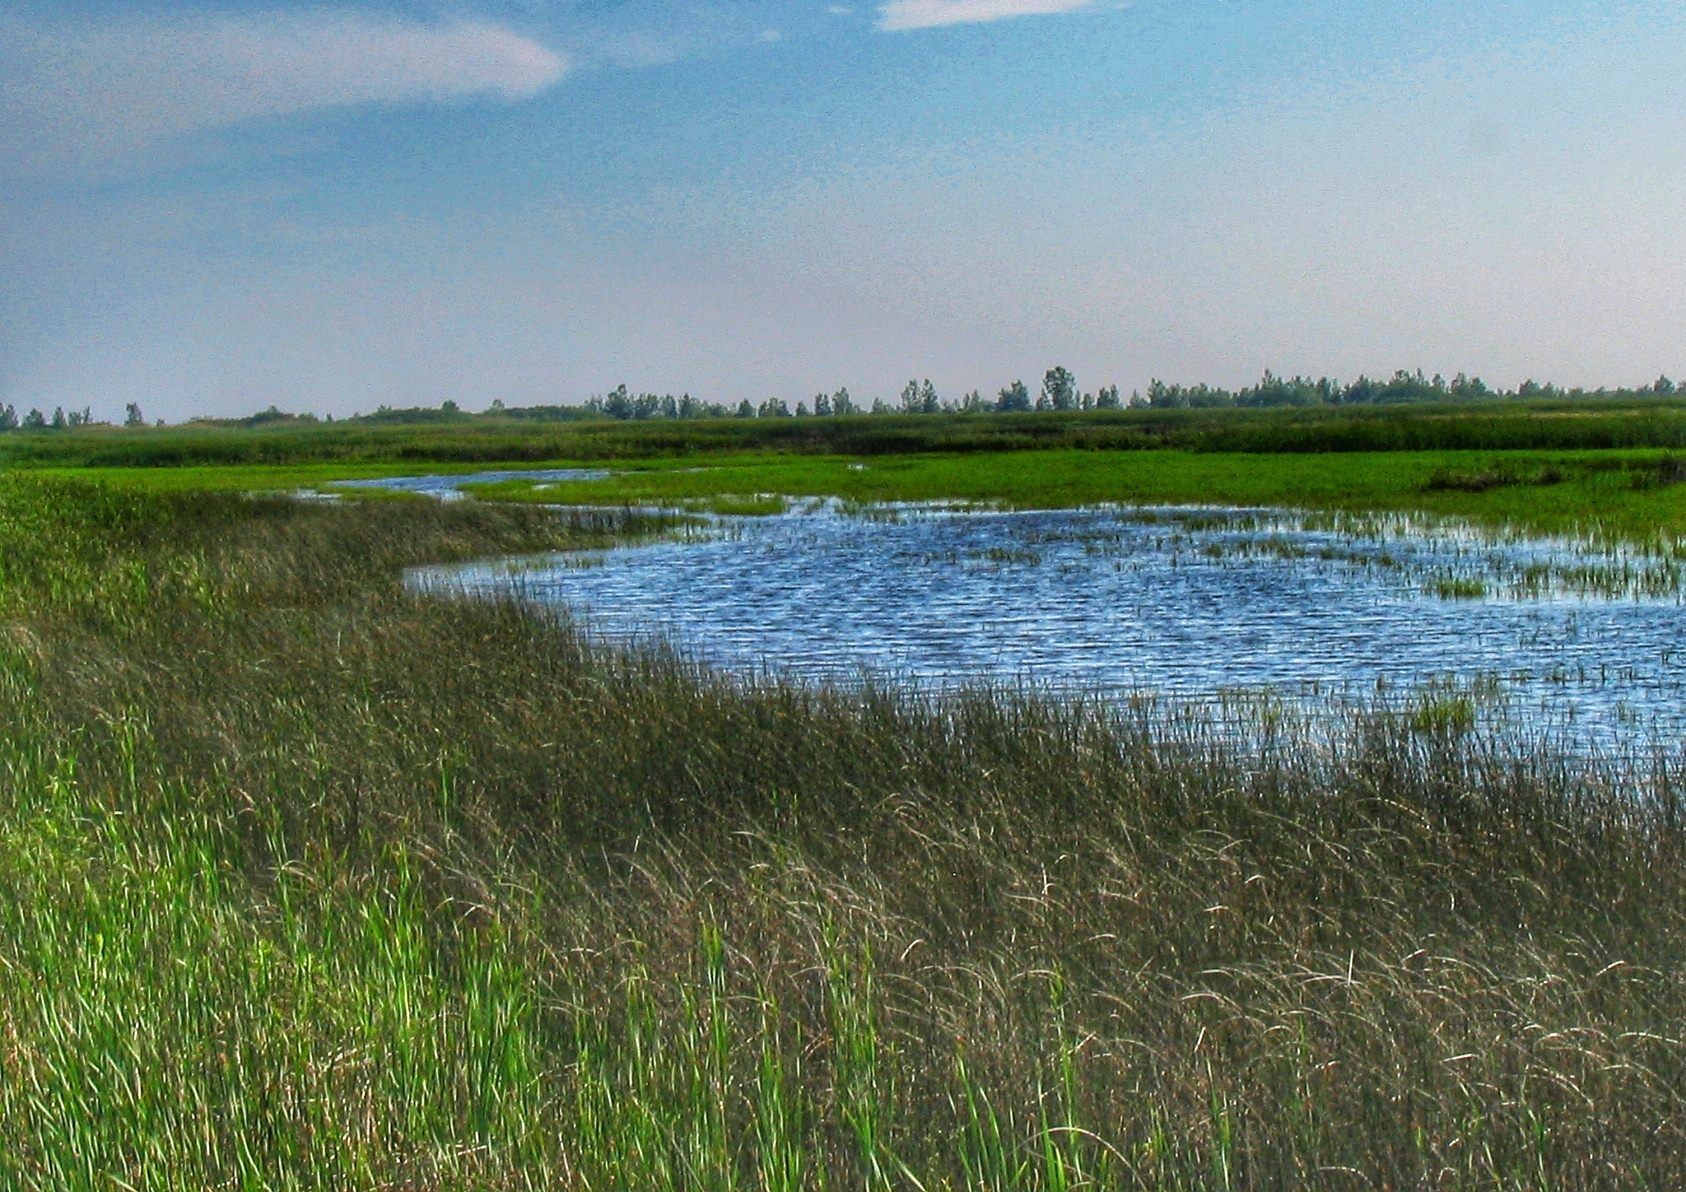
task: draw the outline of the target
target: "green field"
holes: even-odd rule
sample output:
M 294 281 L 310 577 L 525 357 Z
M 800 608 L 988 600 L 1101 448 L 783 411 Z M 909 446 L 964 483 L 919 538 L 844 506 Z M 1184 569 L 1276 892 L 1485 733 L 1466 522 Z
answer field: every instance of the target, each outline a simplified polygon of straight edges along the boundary
M 1583 532 L 1635 541 L 1664 541 L 1686 532 L 1686 457 L 1676 478 L 1676 455 L 1652 450 L 1541 452 L 1421 452 L 1294 454 L 1189 453 L 1184 451 L 1106 452 L 1065 449 L 992 453 L 859 457 L 767 456 L 692 457 L 621 464 L 610 478 L 539 487 L 521 479 L 469 487 L 481 498 L 579 504 L 712 504 L 724 497 L 837 497 L 857 503 L 944 500 L 991 502 L 1020 507 L 1061 508 L 1112 502 L 1130 504 L 1213 504 L 1363 511 L 1417 511 L 1549 533 Z
M 537 490 L 519 481 L 477 490 L 485 498 L 607 504 L 666 502 L 749 512 L 778 508 L 766 496 L 835 496 L 854 501 L 959 499 L 1048 508 L 1110 502 L 1261 505 L 1357 511 L 1412 510 L 1549 533 L 1586 533 L 1650 543 L 1686 533 L 1686 400 L 1656 399 L 1511 402 L 1479 405 L 1247 410 L 1162 410 L 981 416 L 887 416 L 532 425 L 482 416 L 456 425 L 323 424 L 261 428 L 92 429 L 65 433 L 0 435 L 0 466 L 108 481 L 149 492 L 326 489 L 337 479 L 525 467 L 608 466 L 617 474 L 606 480 Z
M 238 457 L 256 431 L 196 440 L 193 466 L 161 467 L 143 457 L 185 440 L 150 431 L 65 436 L 0 478 L 0 1103 L 0 1186 L 28 1188 L 805 1188 L 1676 1187 L 1686 1183 L 1686 757 L 1669 741 L 1646 759 L 1572 759 L 1547 740 L 1475 729 L 1453 700 L 1310 717 L 1262 700 L 1238 739 L 1194 713 L 1148 700 L 1109 705 L 987 690 L 941 699 L 906 690 L 830 691 L 717 675 L 662 650 L 612 650 L 523 605 L 429 600 L 402 589 L 405 565 L 611 542 L 664 530 L 661 518 L 537 507 L 557 494 L 508 485 L 502 502 L 297 502 L 247 491 L 314 487 L 343 476 L 440 470 L 416 438 L 333 456 L 301 433 L 265 461 Z M 1150 450 L 1057 441 L 993 420 L 1026 441 L 866 450 L 860 442 L 637 441 L 625 426 L 537 432 L 526 446 L 432 440 L 426 450 L 460 464 L 617 461 L 617 476 L 568 490 L 581 503 L 715 502 L 771 493 L 1060 505 L 1123 500 L 1417 510 L 1676 546 L 1682 474 L 1659 427 L 1673 409 L 1587 412 L 1586 436 L 1651 419 L 1642 441 L 1563 441 L 1486 409 L 1525 445 L 1425 445 L 1449 415 L 1312 424 L 1320 434 L 1406 425 L 1412 450 L 1219 450 L 1221 434 L 1293 442 L 1305 420 L 1189 418 L 1209 441 Z M 1109 419 L 1024 420 L 1078 440 Z M 860 433 L 972 434 L 862 418 Z

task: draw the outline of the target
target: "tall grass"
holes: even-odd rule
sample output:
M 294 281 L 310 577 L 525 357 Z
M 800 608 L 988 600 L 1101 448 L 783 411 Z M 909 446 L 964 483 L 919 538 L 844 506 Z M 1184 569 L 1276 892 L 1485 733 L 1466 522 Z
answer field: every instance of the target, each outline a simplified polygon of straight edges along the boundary
M 661 651 L 613 652 L 522 606 L 437 603 L 404 593 L 403 563 L 596 540 L 637 527 L 563 524 L 523 508 L 325 507 L 216 498 L 144 499 L 14 478 L 1 480 L 0 787 L 0 1185 L 27 1187 L 881 1188 L 1675 1186 L 1686 1180 L 1686 930 L 1677 755 L 1632 764 L 1579 760 L 1539 742 L 1378 711 L 1330 726 L 1261 713 L 1244 735 L 1149 701 L 1113 706 L 986 691 L 938 701 L 894 689 L 847 694 L 717 676 Z

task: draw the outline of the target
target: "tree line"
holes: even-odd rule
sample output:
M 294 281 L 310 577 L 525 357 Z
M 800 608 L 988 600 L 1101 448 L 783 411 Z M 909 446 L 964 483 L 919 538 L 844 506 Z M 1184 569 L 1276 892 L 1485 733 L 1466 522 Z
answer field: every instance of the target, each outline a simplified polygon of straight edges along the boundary
M 1267 369 L 1256 384 L 1232 390 L 1202 383 L 1190 386 L 1155 380 L 1124 398 L 1115 383 L 1084 391 L 1069 368 L 1048 368 L 1036 392 L 1018 378 L 988 397 L 975 388 L 956 398 L 941 397 L 931 379 L 909 380 L 893 403 L 877 396 L 868 403 L 857 401 L 845 387 L 791 404 L 784 398 L 769 397 L 758 403 L 745 399 L 735 404 L 699 400 L 690 394 L 631 393 L 624 383 L 606 394 L 590 396 L 583 404 L 510 407 L 495 399 L 484 415 L 471 414 L 449 399 L 437 407 L 395 408 L 384 404 L 371 414 L 354 415 L 343 421 L 399 424 L 448 422 L 482 416 L 545 422 L 609 419 L 628 421 L 732 418 L 843 417 L 854 415 L 981 414 L 1050 411 L 1366 406 L 1413 403 L 1596 398 L 1625 399 L 1676 394 L 1678 387 L 1666 374 L 1644 388 L 1567 388 L 1528 379 L 1511 391 L 1488 386 L 1481 378 L 1458 373 L 1453 378 L 1399 370 L 1383 381 L 1363 375 L 1345 384 L 1329 377 L 1280 377 Z M 63 430 L 95 424 L 88 410 L 55 409 L 50 417 L 33 408 L 20 417 L 11 405 L 0 405 L 0 432 Z M 285 413 L 274 407 L 242 419 L 200 418 L 194 424 L 245 427 L 316 421 L 315 415 Z M 147 425 L 137 403 L 126 405 L 125 427 Z
M 0 404 L 0 432 L 66 430 L 105 424 L 94 419 L 90 407 L 66 410 L 63 406 L 55 407 L 50 417 L 38 408 L 30 408 L 20 416 L 12 404 Z M 132 427 L 146 425 L 139 406 L 132 402 L 127 404 L 125 425 Z
M 784 398 L 769 398 L 757 404 L 745 399 L 735 406 L 682 396 L 630 393 L 624 383 L 606 395 L 594 395 L 582 407 L 589 415 L 620 420 L 826 416 L 869 414 L 1008 413 L 1028 411 L 1339 406 L 1595 397 L 1618 398 L 1673 395 L 1678 387 L 1666 374 L 1644 388 L 1567 389 L 1529 379 L 1511 391 L 1491 387 L 1480 378 L 1458 373 L 1453 378 L 1399 370 L 1383 381 L 1363 375 L 1345 384 L 1329 377 L 1280 377 L 1267 369 L 1256 384 L 1237 389 L 1201 384 L 1188 386 L 1152 379 L 1145 392 L 1137 389 L 1124 399 L 1115 383 L 1087 392 L 1068 368 L 1057 366 L 1046 371 L 1036 392 L 1018 378 L 989 398 L 975 388 L 955 400 L 941 397 L 930 379 L 909 380 L 894 403 L 877 398 L 863 407 L 843 388 L 796 403 L 794 410 Z

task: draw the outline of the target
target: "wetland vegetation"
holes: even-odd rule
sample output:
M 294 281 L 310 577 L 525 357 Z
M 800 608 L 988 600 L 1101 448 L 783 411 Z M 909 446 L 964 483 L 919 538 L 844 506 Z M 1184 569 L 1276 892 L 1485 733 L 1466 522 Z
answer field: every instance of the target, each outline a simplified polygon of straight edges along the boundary
M 676 523 L 630 506 L 713 500 L 733 516 L 798 498 L 975 499 L 1044 508 L 1138 500 L 1460 515 L 1481 526 L 1573 531 L 1661 576 L 1679 565 L 1674 407 L 1560 416 L 1495 413 L 1235 411 L 841 419 L 836 441 L 781 440 L 726 420 L 681 440 L 622 423 L 471 436 L 357 440 L 368 428 L 272 432 L 66 431 L 0 488 L 0 1184 L 23 1187 L 903 1188 L 1670 1187 L 1686 1182 L 1686 862 L 1678 736 L 1617 753 L 1482 719 L 1479 688 L 1426 686 L 1405 703 L 1319 705 L 1255 697 L 1225 714 L 1166 698 L 1103 699 L 997 687 L 824 686 L 716 670 L 662 644 L 615 644 L 518 600 L 444 601 L 405 586 L 407 567 L 648 540 Z M 325 486 L 336 477 L 440 472 L 433 459 L 613 466 L 599 479 L 490 481 L 493 501 L 296 500 L 239 491 Z M 1214 568 L 1346 548 L 1258 523 L 1225 531 L 1178 515 L 1160 528 Z M 1192 434 L 1249 436 L 1284 450 L 1096 450 L 1159 415 Z M 1068 539 L 954 546 L 956 567 L 1046 568 L 1086 543 Z M 1400 452 L 1288 450 L 1302 432 L 1342 442 L 1351 427 L 1399 427 Z M 1474 574 L 1400 569 L 1420 599 L 1451 610 L 1501 593 L 1419 590 Z M 1532 574 L 1544 590 L 1581 583 L 1561 568 Z M 916 454 L 898 455 L 874 435 L 919 436 Z M 1527 562 L 1499 578 L 1526 596 Z

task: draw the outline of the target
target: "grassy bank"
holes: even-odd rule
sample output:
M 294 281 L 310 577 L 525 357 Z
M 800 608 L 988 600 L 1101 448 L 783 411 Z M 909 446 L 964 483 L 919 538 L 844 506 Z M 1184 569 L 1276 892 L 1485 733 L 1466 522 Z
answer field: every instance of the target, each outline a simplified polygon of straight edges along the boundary
M 528 506 L 305 505 L 210 495 L 149 495 L 10 476 L 0 484 L 0 1095 L 0 1184 L 24 1187 L 886 1187 L 1677 1186 L 1686 1178 L 1686 931 L 1677 756 L 1630 768 L 1563 761 L 1538 741 L 1483 738 L 1431 715 L 1368 715 L 1312 726 L 1260 712 L 1245 743 L 1151 703 L 1109 708 L 982 692 L 936 705 L 908 692 L 828 693 L 728 680 L 664 655 L 608 652 L 524 608 L 418 600 L 397 582 L 405 563 L 593 541 L 638 527 L 565 523 Z
M 515 503 L 594 505 L 667 505 L 730 513 L 776 513 L 786 498 L 837 497 L 853 502 L 960 500 L 1052 509 L 1106 503 L 1262 506 L 1355 512 L 1398 511 L 1467 518 L 1478 524 L 1552 534 L 1581 533 L 1666 547 L 1686 535 L 1686 456 L 1652 449 L 1553 452 L 1519 451 L 1344 452 L 1307 455 L 1196 453 L 1174 450 L 1111 452 L 1063 449 L 862 457 L 763 453 L 621 460 L 605 479 L 552 484 L 521 479 L 466 485 L 477 498 Z M 91 481 L 148 496 L 306 490 L 363 500 L 406 497 L 373 489 L 339 489 L 334 481 L 425 473 L 469 474 L 496 466 L 521 467 L 521 460 L 488 464 L 367 463 L 230 466 L 29 469 L 29 475 Z M 582 460 L 543 460 L 547 467 L 580 466 Z

